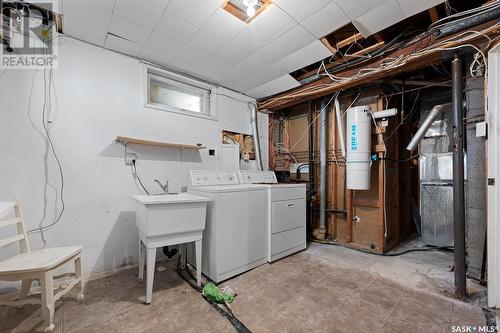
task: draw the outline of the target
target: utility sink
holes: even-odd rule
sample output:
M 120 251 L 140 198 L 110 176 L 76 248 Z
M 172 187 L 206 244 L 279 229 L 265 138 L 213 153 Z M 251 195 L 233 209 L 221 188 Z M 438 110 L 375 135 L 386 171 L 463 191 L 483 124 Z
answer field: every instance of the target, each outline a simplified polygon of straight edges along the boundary
M 132 195 L 132 198 L 138 203 L 136 219 L 136 223 L 139 229 L 141 237 L 149 238 L 163 236 L 189 234 L 196 231 L 202 231 L 205 227 L 207 204 L 211 199 L 184 192 L 173 195 L 169 194 L 161 195 Z

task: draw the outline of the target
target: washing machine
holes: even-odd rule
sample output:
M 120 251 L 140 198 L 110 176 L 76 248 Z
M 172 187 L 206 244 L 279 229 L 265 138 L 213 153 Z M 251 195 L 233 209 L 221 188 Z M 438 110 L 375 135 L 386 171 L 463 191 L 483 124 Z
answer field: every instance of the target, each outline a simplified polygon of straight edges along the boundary
M 267 195 L 266 199 L 267 203 L 267 261 L 272 262 L 289 255 L 305 249 L 306 247 L 306 185 L 295 183 L 282 183 L 278 184 L 275 173 L 270 171 L 240 170 L 238 173 L 241 184 L 264 184 L 267 189 Z
M 202 266 L 202 272 L 214 282 L 218 283 L 256 267 L 266 263 L 267 200 L 267 189 L 266 185 L 240 184 L 236 172 L 232 171 L 199 171 L 191 170 L 190 174 L 191 186 L 188 187 L 188 192 L 212 199 L 208 205 L 206 225 L 203 235 Z M 193 264 L 195 260 L 190 260 L 192 251 L 188 251 L 188 261 Z

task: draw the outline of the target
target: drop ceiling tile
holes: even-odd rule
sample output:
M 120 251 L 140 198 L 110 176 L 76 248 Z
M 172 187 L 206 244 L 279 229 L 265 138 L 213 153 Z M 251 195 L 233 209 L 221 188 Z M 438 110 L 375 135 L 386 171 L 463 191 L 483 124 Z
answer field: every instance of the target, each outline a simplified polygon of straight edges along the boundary
M 258 16 L 250 23 L 252 27 L 258 34 L 265 35 L 272 40 L 278 37 L 290 29 L 298 23 L 294 20 L 280 8 L 272 3 Z
M 244 59 L 248 57 L 250 54 L 239 49 L 231 45 L 227 45 L 219 51 L 214 57 L 223 61 L 228 65 L 226 66 L 232 66 L 240 62 Z
M 266 60 L 268 59 L 260 57 L 253 55 L 250 56 L 242 60 L 238 65 L 242 66 L 248 70 L 256 73 L 260 72 L 263 68 L 267 67 L 271 64 Z
M 271 43 L 267 45 L 253 54 L 253 56 L 254 56 L 260 59 L 265 59 L 268 63 L 273 63 L 287 56 L 290 52 L 280 45 L 273 42 L 271 42 Z
M 163 5 L 157 5 L 148 0 L 120 0 L 116 2 L 114 14 L 146 27 L 150 29 L 153 29 L 158 21 L 169 1 L 163 1 Z
M 229 82 L 230 89 L 234 89 L 242 92 L 247 91 L 253 88 L 254 87 L 258 86 L 263 83 L 260 79 L 255 76 L 248 76 L 244 77 L 240 77 L 235 81 Z
M 103 30 L 107 30 L 109 26 L 112 16 L 112 10 L 108 11 L 92 3 L 87 3 L 83 0 L 73 1 L 66 0 L 63 4 L 63 17 L 65 17 L 67 22 L 73 20 L 85 21 L 87 26 L 88 26 Z M 88 20 L 87 18 L 92 18 L 92 20 Z
M 113 35 L 108 34 L 105 45 L 106 48 L 112 50 L 133 56 L 137 56 L 141 50 L 142 46 L 138 44 L 122 38 L 117 37 Z
M 396 0 L 389 0 L 380 6 L 359 17 L 352 22 L 358 30 L 366 37 L 378 32 L 396 23 L 405 19 L 405 16 Z
M 111 12 L 113 11 L 115 4 L 115 0 L 64 0 L 65 2 L 69 2 L 71 3 L 77 1 L 85 2 L 86 3 L 91 4 L 100 8 L 106 11 Z
M 217 7 L 217 2 L 202 0 L 204 1 L 194 0 L 171 0 L 166 10 L 167 13 L 173 14 L 196 26 L 201 27 L 212 15 L 216 11 Z
M 223 9 L 219 8 L 205 24 L 202 28 L 205 32 L 212 34 L 217 37 L 221 39 L 229 42 L 230 41 L 245 29 L 247 25 L 245 23 Z
M 89 26 L 88 26 L 87 22 L 83 22 L 78 19 L 73 18 L 69 19 L 67 16 L 63 16 L 64 33 L 77 39 L 96 45 L 103 47 L 106 41 L 107 31 Z
M 250 96 L 258 99 L 273 95 L 299 86 L 301 84 L 288 74 L 285 75 L 264 84 L 258 87 L 246 92 Z
M 161 17 L 156 26 L 154 30 L 164 35 L 181 42 L 186 43 L 194 36 L 198 29 L 199 28 L 195 26 L 168 12 L 165 12 Z
M 188 46 L 199 51 L 210 55 L 214 55 L 220 51 L 223 48 L 228 45 L 228 43 L 210 34 L 209 34 L 202 30 L 199 30 L 195 36 L 191 40 L 188 44 Z
M 250 56 L 242 60 L 236 64 L 231 67 L 228 71 L 233 72 L 239 73 L 241 77 L 255 76 L 256 75 L 266 68 L 270 66 L 270 64 L 260 57 L 256 57 L 255 55 L 250 55 Z
M 302 26 L 319 38 L 323 37 L 343 26 L 350 22 L 349 18 L 340 8 L 335 2 L 333 2 L 317 12 L 306 19 L 301 23 Z
M 265 58 L 268 63 L 273 63 L 305 46 L 314 41 L 317 38 L 310 33 L 301 26 L 298 25 L 293 28 L 282 35 L 261 49 L 254 53 L 255 56 Z
M 167 37 L 155 32 L 153 32 L 144 46 L 152 50 L 160 51 L 164 54 L 166 58 L 172 58 L 185 46 L 179 42 Z
M 194 66 L 199 66 L 206 62 L 209 58 L 210 56 L 207 54 L 191 48 L 187 46 L 186 46 L 182 48 L 174 59 L 174 61 L 179 62 L 185 63 Z
M 155 6 L 160 7 L 163 9 L 165 9 L 167 7 L 171 0 L 144 0 L 147 2 L 151 5 Z M 118 0 L 116 1 L 120 1 L 122 0 Z
M 210 3 L 216 7 L 222 7 L 223 5 L 226 1 L 227 0 L 209 0 Z
M 271 45 L 277 45 L 281 47 L 290 53 L 294 52 L 303 47 L 309 44 L 317 38 L 299 24 L 293 28 L 285 33 L 281 36 L 273 41 Z
M 139 44 L 144 45 L 148 39 L 151 33 L 151 30 L 147 28 L 116 15 L 113 15 L 110 27 L 109 32 L 131 41 Z
M 338 4 L 340 8 L 344 11 L 344 13 L 352 19 L 354 19 L 360 16 L 381 5 L 388 0 L 335 0 Z M 415 1 L 420 1 L 418 0 L 412 0 Z
M 445 0 L 422 0 L 418 1 L 410 0 L 398 0 L 399 3 L 402 10 L 406 17 L 409 17 L 428 9 L 433 7 L 441 3 L 445 2 Z
M 219 81 L 219 75 L 215 73 L 210 72 L 202 68 L 186 63 L 179 59 L 175 59 L 169 63 L 169 67 L 174 69 L 179 72 L 184 73 L 196 78 L 211 82 Z
M 318 39 L 316 41 L 282 59 L 274 64 L 273 65 L 278 72 L 284 70 L 288 73 L 304 67 L 323 59 L 331 55 L 331 53 Z
M 227 64 L 227 66 L 232 66 L 240 62 L 244 59 L 248 57 L 250 54 L 239 49 L 231 45 L 227 45 L 223 48 L 214 56 Z
M 172 59 L 173 59 L 174 55 L 161 51 L 150 49 L 146 47 L 143 47 L 140 53 L 140 58 L 159 65 L 166 66 L 167 66 Z
M 223 73 L 229 69 L 227 62 L 222 59 L 215 57 L 215 56 L 209 59 L 208 60 L 208 61 L 201 65 L 201 69 L 202 68 L 208 71 L 219 73 Z
M 309 0 L 305 1 L 289 0 L 274 0 L 273 3 L 277 5 L 289 15 L 299 22 L 303 20 L 327 5 L 334 0 Z
M 250 25 L 231 42 L 232 45 L 246 52 L 251 54 L 255 52 L 271 42 L 271 39 L 265 35 L 261 34 L 255 30 L 253 25 Z

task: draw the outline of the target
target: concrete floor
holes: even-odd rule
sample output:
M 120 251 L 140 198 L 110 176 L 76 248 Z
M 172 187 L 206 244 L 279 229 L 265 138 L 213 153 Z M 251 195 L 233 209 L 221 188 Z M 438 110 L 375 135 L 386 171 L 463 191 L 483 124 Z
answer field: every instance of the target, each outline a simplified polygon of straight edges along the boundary
M 472 297 L 467 303 L 452 299 L 451 295 L 453 275 L 450 271 L 453 254 L 444 252 L 419 252 L 397 257 L 381 257 L 335 246 L 311 244 L 307 250 L 272 264 L 263 266 L 221 284 L 230 286 L 240 292 L 232 306 L 237 317 L 253 332 L 451 332 L 452 325 L 485 325 L 485 318 L 479 304 L 483 301 L 485 290 L 471 282 L 468 287 Z M 68 297 L 58 303 L 55 318 L 56 332 L 235 332 L 229 322 L 220 315 L 174 272 L 175 263 L 168 263 L 166 271 L 156 272 L 154 289 L 153 304 L 144 306 L 145 284 L 137 284 L 136 269 L 124 271 L 114 276 L 89 282 L 84 303 L 79 305 L 73 297 Z M 39 307 L 29 305 L 22 310 L 14 308 L 0 307 L 0 332 L 34 332 L 43 330 Z

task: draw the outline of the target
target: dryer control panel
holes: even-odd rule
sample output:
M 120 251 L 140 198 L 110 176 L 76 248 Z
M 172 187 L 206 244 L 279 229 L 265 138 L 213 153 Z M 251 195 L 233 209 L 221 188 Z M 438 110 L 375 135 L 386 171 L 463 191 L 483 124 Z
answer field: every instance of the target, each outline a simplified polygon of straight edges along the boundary
M 235 185 L 239 184 L 239 182 L 236 173 L 231 171 L 211 170 L 191 170 L 190 173 L 191 186 L 204 186 L 227 185 Z
M 272 171 L 245 170 L 244 170 L 239 171 L 240 180 L 242 184 L 274 184 L 278 183 L 275 173 Z

